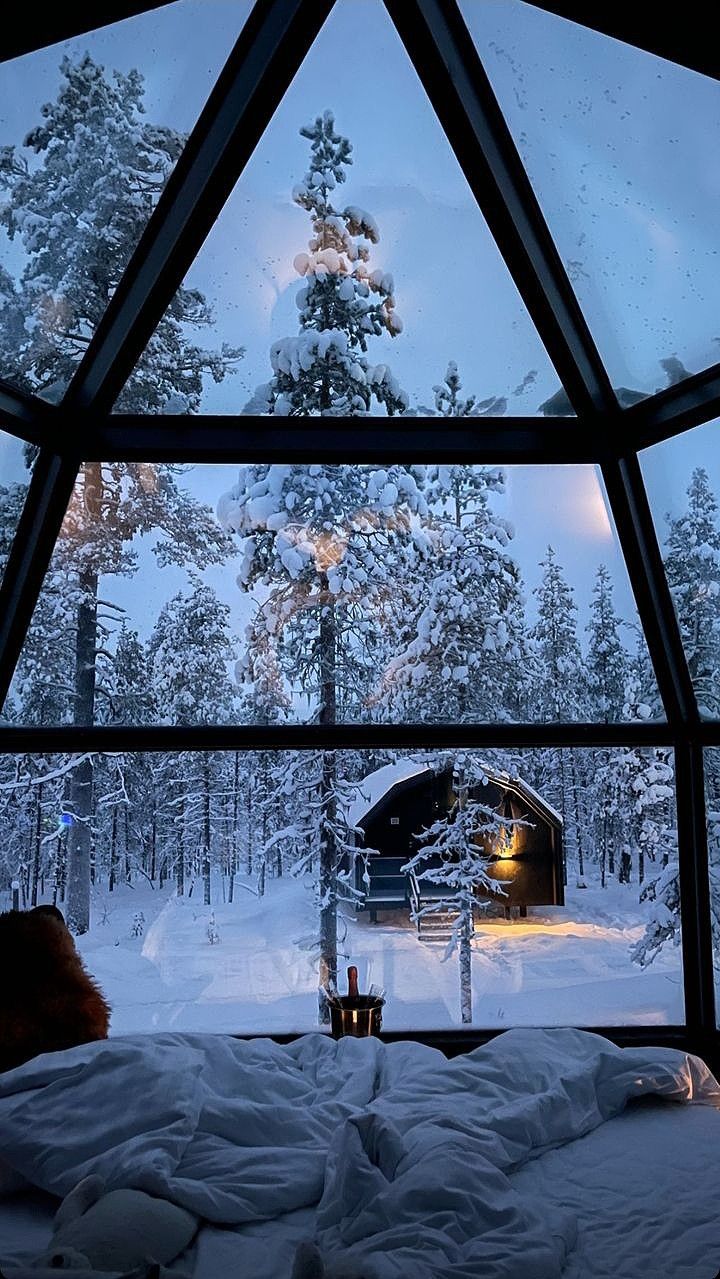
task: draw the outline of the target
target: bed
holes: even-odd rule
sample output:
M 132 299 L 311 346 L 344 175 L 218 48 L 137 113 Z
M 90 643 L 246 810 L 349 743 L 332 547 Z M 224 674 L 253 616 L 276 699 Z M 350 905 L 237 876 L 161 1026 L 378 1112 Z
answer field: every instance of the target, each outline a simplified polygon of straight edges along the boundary
M 515 1030 L 470 1054 L 449 1060 L 425 1045 L 307 1036 L 288 1046 L 216 1036 L 170 1034 L 121 1038 L 48 1055 L 0 1078 L 0 1149 L 7 1164 L 33 1184 L 0 1203 L 0 1269 L 7 1279 L 25 1279 L 46 1247 L 58 1203 L 88 1171 L 101 1174 L 108 1187 L 133 1185 L 188 1208 L 204 1222 L 191 1246 L 162 1273 L 199 1279 L 289 1279 L 298 1242 L 314 1237 L 329 1265 L 381 1279 L 520 1279 L 714 1279 L 720 1269 L 720 1087 L 700 1060 L 670 1049 L 619 1049 L 597 1035 L 571 1030 Z

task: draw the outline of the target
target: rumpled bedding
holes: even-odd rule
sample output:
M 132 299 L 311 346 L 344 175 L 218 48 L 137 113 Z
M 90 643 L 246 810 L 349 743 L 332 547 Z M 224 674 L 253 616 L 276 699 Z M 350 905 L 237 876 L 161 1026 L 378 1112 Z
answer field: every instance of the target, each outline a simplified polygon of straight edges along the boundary
M 169 1199 L 213 1224 L 237 1225 L 268 1220 L 316 1204 L 316 1238 L 325 1258 L 357 1258 L 376 1279 L 413 1275 L 414 1279 L 554 1279 L 562 1275 L 576 1244 L 574 1216 L 514 1187 L 510 1177 L 531 1160 L 589 1133 L 641 1095 L 720 1106 L 720 1086 L 699 1058 L 668 1048 L 619 1049 L 599 1036 L 576 1030 L 514 1030 L 469 1054 L 449 1060 L 427 1045 L 307 1036 L 288 1046 L 216 1036 L 164 1034 L 113 1039 L 42 1057 L 0 1077 L 0 1151 L 6 1163 L 36 1186 L 62 1198 L 90 1172 L 103 1176 L 108 1188 L 135 1187 Z M 3 1265 L 0 1242 L 0 1269 L 11 1279 L 22 1272 Z

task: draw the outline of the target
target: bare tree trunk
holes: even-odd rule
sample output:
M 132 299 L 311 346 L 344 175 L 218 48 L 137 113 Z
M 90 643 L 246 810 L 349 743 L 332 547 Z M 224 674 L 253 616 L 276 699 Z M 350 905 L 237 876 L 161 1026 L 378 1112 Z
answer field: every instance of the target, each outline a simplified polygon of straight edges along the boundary
M 110 892 L 114 891 L 117 881 L 117 806 L 113 806 L 111 829 L 110 854 L 110 868 L 108 888 Z
M 69 828 L 67 844 L 67 925 L 77 936 L 88 931 L 90 919 L 90 880 L 93 773 L 92 761 L 88 757 L 73 770 L 70 797 L 70 804 L 73 821 Z M 78 610 L 76 642 L 73 721 L 76 726 L 90 726 L 94 720 L 95 668 L 97 637 L 97 602 L 98 574 L 92 569 L 85 569 L 80 575 L 80 588 L 82 600 Z
M 182 777 L 180 781 L 181 792 L 177 818 L 176 863 L 176 890 L 177 896 L 183 896 L 185 889 L 185 867 L 184 844 L 184 800 L 182 796 Z
M 338 854 L 334 830 L 336 818 L 336 765 L 334 752 L 323 750 L 319 792 L 321 821 L 319 883 L 320 901 L 319 1024 L 327 1024 L 330 1019 L 329 1007 L 323 992 L 324 987 L 337 984 L 337 890 Z M 336 630 L 334 608 L 328 587 L 327 574 L 321 575 L 321 592 L 327 603 L 323 606 L 320 623 L 320 672 L 321 700 L 319 718 L 320 724 L 332 724 L 336 722 Z
M 210 789 L 210 754 L 206 750 L 203 754 L 203 835 L 202 868 L 204 888 L 204 904 L 209 906 L 211 902 L 211 812 Z
M 127 804 L 124 808 L 123 824 L 124 836 L 124 881 L 127 885 L 131 883 L 130 844 L 129 812 Z
M 157 872 L 157 798 L 153 787 L 152 798 L 151 840 L 150 865 L 150 876 L 151 882 L 154 882 Z
M 42 839 L 42 782 L 36 788 L 36 800 L 35 823 L 32 870 L 30 892 L 31 907 L 35 907 L 38 902 L 38 885 L 40 874 L 40 870 Z
M 460 926 L 459 953 L 461 1020 L 463 1024 L 470 1024 L 473 1018 L 472 1013 L 472 916 L 469 912 L 467 903 L 465 903 Z
M 253 803 L 253 794 L 252 779 L 255 773 L 255 768 L 248 774 L 247 785 L 247 838 L 246 861 L 246 871 L 249 876 L 253 871 L 253 827 L 252 823 Z M 253 764 L 257 758 L 253 755 Z
M 584 878 L 583 825 L 580 818 L 578 799 L 578 779 L 576 766 L 574 762 L 570 765 L 570 776 L 574 822 L 576 838 L 578 874 L 580 879 Z

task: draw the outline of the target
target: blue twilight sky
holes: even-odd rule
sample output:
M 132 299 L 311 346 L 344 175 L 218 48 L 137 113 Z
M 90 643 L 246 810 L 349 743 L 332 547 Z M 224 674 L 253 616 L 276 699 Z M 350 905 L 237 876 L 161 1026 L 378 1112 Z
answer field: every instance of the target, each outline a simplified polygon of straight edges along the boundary
M 389 363 L 416 404 L 432 404 L 432 389 L 450 359 L 456 359 L 468 393 L 508 396 L 508 413 L 533 414 L 559 383 L 380 0 L 339 0 L 187 276 L 214 304 L 215 324 L 203 341 L 242 343 L 247 351 L 237 373 L 220 386 L 208 385 L 203 407 L 207 412 L 239 412 L 257 384 L 270 376 L 269 343 L 297 331 L 295 254 L 307 247 L 310 219 L 290 199 L 291 188 L 306 172 L 308 149 L 297 129 L 327 107 L 354 145 L 354 163 L 337 200 L 369 209 L 382 235 L 370 264 L 392 271 L 403 334 L 374 340 L 369 358 Z M 691 371 L 718 359 L 714 301 L 720 281 L 716 226 L 720 163 L 710 141 L 720 127 L 720 88 L 716 83 L 511 0 L 464 0 L 463 9 L 614 383 L 650 392 L 666 382 L 659 360 L 674 355 Z M 0 143 L 20 142 L 57 90 L 59 58 L 88 51 L 109 70 L 136 67 L 145 75 L 148 118 L 184 130 L 191 128 L 250 8 L 249 0 L 178 0 L 173 4 L 0 67 Z M 584 625 L 595 568 L 603 560 L 615 575 L 618 609 L 629 621 L 635 617 L 629 587 L 593 467 L 508 470 L 508 489 L 497 508 L 516 525 L 515 552 L 531 592 L 546 544 L 553 542 L 575 588 Z M 706 464 L 720 493 L 720 461 L 715 423 L 647 454 L 643 464 L 657 513 L 678 509 L 693 465 Z M 142 588 L 120 585 L 118 592 L 133 614 L 146 587 L 160 602 L 183 582 L 168 569 L 159 581 L 141 554 Z M 188 485 L 212 505 L 233 480 L 235 468 L 204 467 L 187 474 Z M 240 621 L 244 612 L 231 571 L 215 584 Z M 0 479 L 17 471 L 17 449 L 0 439 Z M 14 272 L 22 268 L 20 252 L 0 237 L 0 262 Z M 133 621 L 143 629 L 153 605 L 148 599 Z

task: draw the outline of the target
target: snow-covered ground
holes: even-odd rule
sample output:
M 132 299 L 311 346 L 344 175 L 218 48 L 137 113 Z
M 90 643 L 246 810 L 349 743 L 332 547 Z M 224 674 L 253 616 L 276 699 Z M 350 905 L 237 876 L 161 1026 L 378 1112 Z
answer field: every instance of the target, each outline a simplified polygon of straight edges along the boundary
M 311 892 L 295 879 L 271 880 L 262 900 L 239 884 L 234 903 L 214 906 L 219 942 L 211 944 L 207 935 L 210 912 L 196 892 L 182 900 L 147 886 L 95 893 L 92 930 L 79 940 L 79 949 L 111 1002 L 113 1033 L 166 1029 L 233 1032 L 307 1031 L 317 1024 L 316 970 L 312 948 L 315 923 Z M 680 949 L 668 947 L 644 970 L 630 960 L 629 949 L 643 932 L 642 908 L 637 905 L 637 887 L 613 884 L 607 888 L 567 889 L 568 906 L 531 911 L 527 920 L 508 922 L 498 917 L 478 925 L 473 950 L 474 1021 L 478 1026 L 507 1028 L 513 1025 L 667 1024 L 684 1021 Z M 350 922 L 342 949 L 360 971 L 361 988 L 372 982 L 388 989 L 384 1025 L 388 1030 L 441 1029 L 459 1025 L 459 985 L 457 955 L 446 958 L 443 943 L 419 941 L 407 913 L 397 913 L 372 926 L 364 914 Z M 146 919 L 143 936 L 132 937 L 133 916 L 140 911 Z

